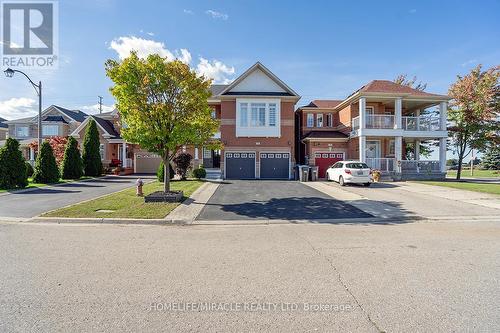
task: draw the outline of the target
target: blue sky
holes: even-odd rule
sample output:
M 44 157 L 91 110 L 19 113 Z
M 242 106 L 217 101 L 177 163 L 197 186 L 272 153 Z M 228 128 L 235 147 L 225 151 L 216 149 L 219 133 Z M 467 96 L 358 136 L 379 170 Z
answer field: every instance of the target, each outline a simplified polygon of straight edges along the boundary
M 259 60 L 303 96 L 300 105 L 312 99 L 341 99 L 372 79 L 392 79 L 402 72 L 428 83 L 428 92 L 445 93 L 458 74 L 464 74 L 479 63 L 489 66 L 500 64 L 500 1 L 328 1 L 184 1 L 64 0 L 59 2 L 59 16 L 60 62 L 58 70 L 48 71 L 36 70 L 26 71 L 35 79 L 41 79 L 44 84 L 44 107 L 53 104 L 93 111 L 99 94 L 103 96 L 105 105 L 110 106 L 114 103 L 108 89 L 112 83 L 105 76 L 104 63 L 107 58 L 117 58 L 133 47 L 139 47 L 145 52 L 156 51 L 168 56 L 183 58 L 201 72 L 214 76 L 220 81 L 232 79 Z M 0 116 L 8 118 L 28 116 L 36 112 L 35 92 L 21 77 L 11 79 L 0 77 Z

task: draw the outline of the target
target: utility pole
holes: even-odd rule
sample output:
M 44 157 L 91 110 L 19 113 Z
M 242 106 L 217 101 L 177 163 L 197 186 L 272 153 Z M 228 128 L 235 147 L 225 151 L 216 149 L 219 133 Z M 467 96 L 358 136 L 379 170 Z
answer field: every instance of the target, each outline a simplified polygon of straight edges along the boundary
M 102 111 L 102 104 L 103 98 L 102 96 L 98 96 L 99 102 L 98 101 L 99 107 L 99 112 L 101 115 Z

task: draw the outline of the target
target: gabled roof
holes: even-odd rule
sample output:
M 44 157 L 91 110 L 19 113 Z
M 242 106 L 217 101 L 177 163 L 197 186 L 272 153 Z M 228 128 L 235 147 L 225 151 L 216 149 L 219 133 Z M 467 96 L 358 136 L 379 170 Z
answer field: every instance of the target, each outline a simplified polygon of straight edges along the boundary
M 63 118 L 65 117 L 59 116 L 54 116 L 50 115 L 43 118 L 42 117 L 42 121 L 54 122 L 58 122 L 67 123 L 67 121 Z
M 218 94 L 219 95 L 270 95 L 270 93 L 274 96 L 291 96 L 300 97 L 296 92 L 287 85 L 268 69 L 263 65 L 259 62 L 257 62 L 237 78 L 230 84 L 224 87 Z M 283 91 L 274 93 L 271 92 L 258 92 L 260 91 L 241 93 L 243 92 L 232 92 L 230 91 L 256 70 L 261 70 L 265 74 L 272 80 L 280 87 L 285 91 L 283 95 Z
M 116 139 L 120 139 L 120 135 L 116 130 L 112 122 L 106 119 L 101 118 L 95 115 L 90 115 L 69 135 L 71 136 L 78 137 L 80 132 L 86 127 L 88 122 L 92 119 L 96 122 L 97 126 L 103 131 L 103 135 L 107 138 Z
M 382 93 L 389 93 L 402 94 L 416 96 L 422 96 L 422 97 L 426 96 L 437 97 L 441 96 L 445 97 L 446 96 L 435 94 L 429 93 L 422 91 L 403 85 L 387 80 L 373 80 L 364 86 L 360 88 L 357 92 Z
M 89 115 L 79 110 L 71 110 L 55 105 L 51 105 L 42 111 L 42 119 L 44 118 L 45 114 L 52 110 L 56 110 L 63 115 L 77 122 L 83 122 Z M 8 124 L 21 123 L 26 123 L 37 122 L 38 118 L 38 114 L 34 116 L 13 120 L 5 122 Z
M 79 110 L 69 110 L 56 105 L 52 105 L 52 107 L 56 108 L 56 109 L 65 114 L 69 117 L 78 122 L 83 122 L 88 116 L 89 115 Z
M 335 107 L 343 101 L 341 100 L 313 100 L 307 105 L 303 107 L 314 108 L 322 108 L 320 109 L 329 108 L 333 108 Z

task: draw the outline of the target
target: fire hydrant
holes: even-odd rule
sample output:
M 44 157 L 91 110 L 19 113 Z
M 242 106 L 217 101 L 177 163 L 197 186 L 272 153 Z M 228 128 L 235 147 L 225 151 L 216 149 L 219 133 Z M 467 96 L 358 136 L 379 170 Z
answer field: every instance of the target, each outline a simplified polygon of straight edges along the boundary
M 136 195 L 139 196 L 143 196 L 143 189 L 142 191 L 143 185 L 143 180 L 140 178 L 139 177 L 136 181 Z

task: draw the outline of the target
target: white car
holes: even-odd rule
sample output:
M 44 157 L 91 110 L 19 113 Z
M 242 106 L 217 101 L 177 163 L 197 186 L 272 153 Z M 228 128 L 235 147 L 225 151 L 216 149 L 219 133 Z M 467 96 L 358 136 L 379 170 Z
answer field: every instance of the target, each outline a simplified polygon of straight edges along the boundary
M 367 164 L 357 161 L 339 161 L 327 169 L 326 174 L 328 181 L 336 181 L 342 186 L 348 183 L 357 183 L 362 184 L 365 186 L 371 186 L 371 170 Z

